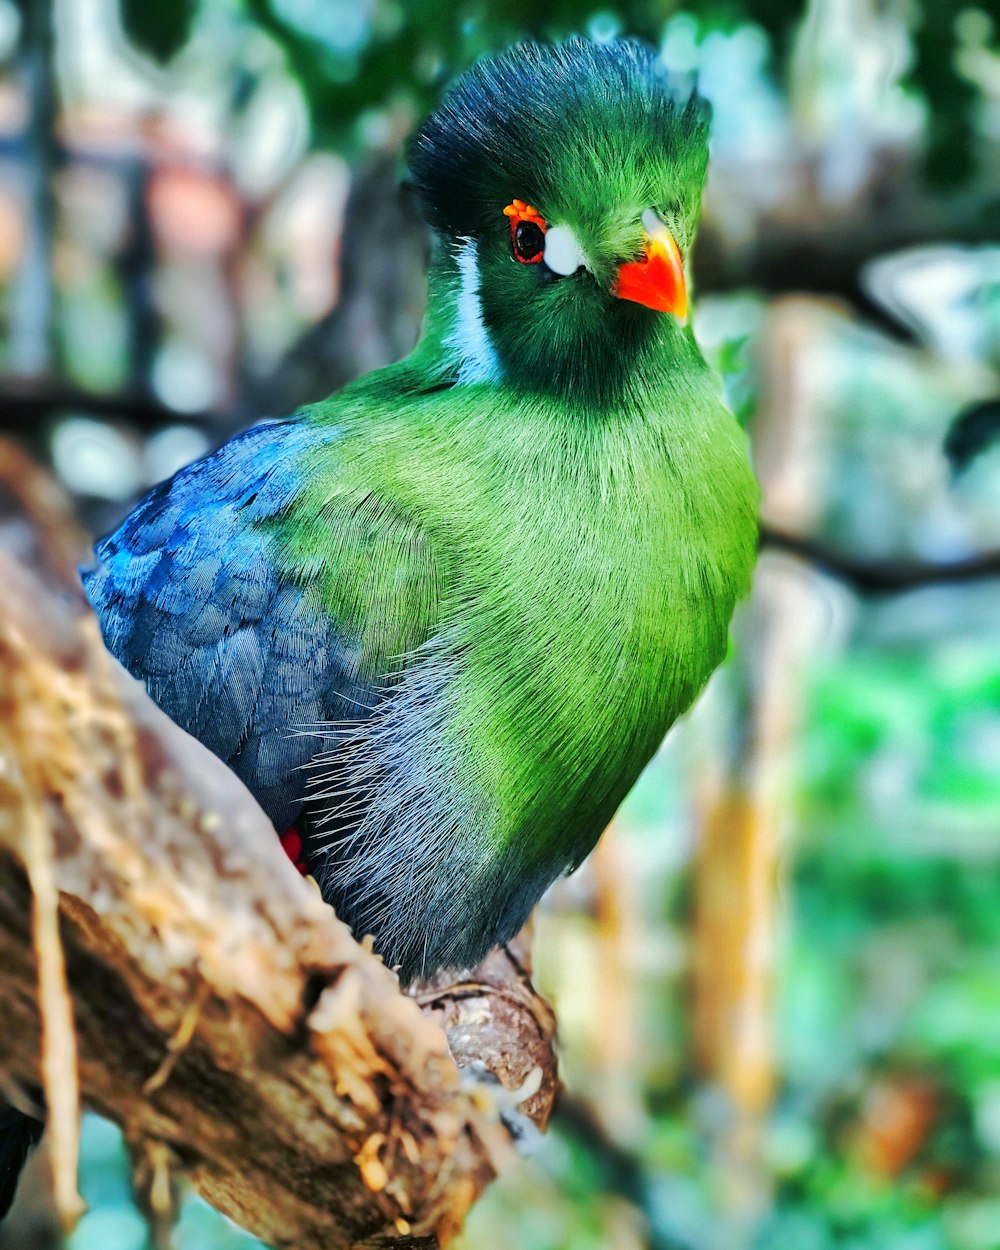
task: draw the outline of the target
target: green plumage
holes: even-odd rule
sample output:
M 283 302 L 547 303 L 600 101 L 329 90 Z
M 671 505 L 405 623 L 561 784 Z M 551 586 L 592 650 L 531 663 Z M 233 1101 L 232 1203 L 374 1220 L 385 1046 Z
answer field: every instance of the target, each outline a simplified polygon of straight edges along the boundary
M 328 899 L 408 977 L 444 965 L 467 965 L 516 931 L 546 885 L 585 857 L 677 716 L 689 706 L 724 656 L 733 605 L 747 590 L 755 553 L 757 495 L 744 440 L 686 323 L 611 293 L 616 267 L 643 254 L 643 213 L 653 208 L 686 257 L 693 240 L 706 161 L 706 124 L 699 101 L 675 98 L 648 51 L 632 44 L 597 45 L 579 39 L 557 48 L 524 46 L 475 68 L 461 80 L 414 141 L 410 164 L 436 239 L 424 338 L 409 360 L 363 379 L 274 434 L 294 486 L 281 506 L 261 511 L 256 489 L 239 503 L 283 586 L 298 586 L 319 605 L 341 645 L 345 687 L 359 693 L 356 712 L 327 725 L 288 723 L 315 736 L 305 773 L 311 864 Z M 571 229 L 584 263 L 567 276 L 515 258 L 505 206 L 516 198 L 534 206 L 549 225 Z
M 494 192 L 475 192 L 489 214 L 475 242 L 479 304 L 494 374 L 479 381 L 481 336 L 467 324 L 470 304 L 450 236 L 438 240 L 425 337 L 410 361 L 367 378 L 308 413 L 306 420 L 336 425 L 343 435 L 310 464 L 308 488 L 282 526 L 285 558 L 302 576 L 319 578 L 328 612 L 360 643 L 358 677 L 393 690 L 377 717 L 343 733 L 328 751 L 335 811 L 342 806 L 355 772 L 366 777 L 359 828 L 351 827 L 327 874 L 338 893 L 364 898 L 373 881 L 392 880 L 385 898 L 356 904 L 391 952 L 407 951 L 404 967 L 469 962 L 523 921 L 541 888 L 583 859 L 677 716 L 688 707 L 725 654 L 729 617 L 748 584 L 755 551 L 757 490 L 748 466 L 744 436 L 721 402 L 719 381 L 704 364 L 691 332 L 674 318 L 614 299 L 606 290 L 614 262 L 637 251 L 642 208 L 661 203 L 685 252 L 693 238 L 705 163 L 704 128 L 695 107 L 655 96 L 662 113 L 630 126 L 636 93 L 601 98 L 592 75 L 574 135 L 563 118 L 544 116 L 566 142 L 530 145 L 535 178 L 497 172 Z M 549 220 L 572 224 L 596 265 L 586 276 L 547 283 L 511 257 L 503 205 L 515 195 L 536 205 Z M 385 804 L 371 801 L 373 774 L 385 793 Z

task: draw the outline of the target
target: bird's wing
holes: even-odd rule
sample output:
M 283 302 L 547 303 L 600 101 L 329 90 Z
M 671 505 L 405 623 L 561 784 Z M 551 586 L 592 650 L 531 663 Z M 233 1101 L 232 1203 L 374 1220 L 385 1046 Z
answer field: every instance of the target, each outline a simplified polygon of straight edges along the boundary
M 300 458 L 337 435 L 295 419 L 255 427 L 151 491 L 116 532 L 98 545 L 99 567 L 84 576 L 87 591 L 100 619 L 107 646 L 170 716 L 235 770 L 280 829 L 296 819 L 306 784 L 301 771 L 317 750 L 315 739 L 302 732 L 331 721 L 364 717 L 369 694 L 353 680 L 356 650 L 326 610 L 317 582 L 281 576 L 270 521 L 285 512 L 300 487 Z

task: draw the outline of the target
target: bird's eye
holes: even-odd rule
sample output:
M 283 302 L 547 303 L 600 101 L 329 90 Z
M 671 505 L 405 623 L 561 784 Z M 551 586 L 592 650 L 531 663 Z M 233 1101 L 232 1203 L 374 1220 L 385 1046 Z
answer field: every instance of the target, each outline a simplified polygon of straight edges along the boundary
M 510 222 L 511 243 L 514 256 L 519 262 L 527 264 L 538 263 L 543 259 L 547 224 L 535 208 L 516 199 L 503 210 Z
M 515 227 L 513 243 L 515 253 L 518 259 L 526 263 L 530 263 L 540 260 L 544 251 L 544 233 L 536 223 L 531 221 L 522 221 Z

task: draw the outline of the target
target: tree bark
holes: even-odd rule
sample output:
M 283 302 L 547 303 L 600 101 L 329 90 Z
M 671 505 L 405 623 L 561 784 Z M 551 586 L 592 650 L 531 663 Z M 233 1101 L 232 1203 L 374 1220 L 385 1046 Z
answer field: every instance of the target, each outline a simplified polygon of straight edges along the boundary
M 522 954 L 500 952 L 458 984 L 433 983 L 405 996 L 392 972 L 352 935 L 285 859 L 269 822 L 229 769 L 166 718 L 103 649 L 97 623 L 80 590 L 65 506 L 49 480 L 9 444 L 0 444 L 0 882 L 0 1068 L 9 1084 L 42 1085 L 49 1110 L 57 1194 L 68 1219 L 75 1208 L 75 1068 L 83 1103 L 120 1123 L 147 1176 L 147 1193 L 168 1195 L 174 1173 L 184 1173 L 210 1202 L 273 1246 L 312 1250 L 346 1247 L 431 1247 L 448 1241 L 511 1147 L 498 1113 L 506 1102 L 459 1069 L 449 1049 L 449 1034 L 463 1065 L 475 1060 L 512 1091 L 505 1099 L 544 1126 L 555 1090 L 552 1014 L 532 990 Z

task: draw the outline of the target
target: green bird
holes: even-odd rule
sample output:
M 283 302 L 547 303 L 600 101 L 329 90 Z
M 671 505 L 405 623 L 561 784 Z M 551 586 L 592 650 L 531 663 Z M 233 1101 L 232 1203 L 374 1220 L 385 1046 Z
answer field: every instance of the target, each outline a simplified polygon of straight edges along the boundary
M 524 44 L 468 70 L 414 137 L 411 174 L 435 237 L 425 329 L 414 354 L 288 419 L 256 426 L 154 490 L 98 549 L 100 564 L 85 579 L 108 645 L 173 718 L 230 764 L 302 858 L 339 914 L 408 980 L 443 966 L 468 967 L 517 931 L 546 887 L 585 858 L 675 719 L 689 707 L 725 654 L 730 614 L 747 587 L 755 555 L 758 495 L 744 439 L 691 332 L 686 276 L 707 162 L 707 109 L 694 95 L 679 93 L 645 46 L 574 39 L 557 46 Z

